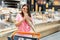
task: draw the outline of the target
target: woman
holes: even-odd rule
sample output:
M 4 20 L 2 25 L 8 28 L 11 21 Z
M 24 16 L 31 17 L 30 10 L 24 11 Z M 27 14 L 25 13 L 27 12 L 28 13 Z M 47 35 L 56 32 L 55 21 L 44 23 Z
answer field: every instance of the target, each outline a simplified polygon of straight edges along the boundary
M 29 8 L 30 7 L 26 4 L 25 3 L 22 7 L 21 13 L 17 14 L 16 19 L 16 26 L 18 27 L 18 31 L 23 32 L 31 32 L 31 24 L 30 26 L 29 21 L 32 22 L 30 13 Z

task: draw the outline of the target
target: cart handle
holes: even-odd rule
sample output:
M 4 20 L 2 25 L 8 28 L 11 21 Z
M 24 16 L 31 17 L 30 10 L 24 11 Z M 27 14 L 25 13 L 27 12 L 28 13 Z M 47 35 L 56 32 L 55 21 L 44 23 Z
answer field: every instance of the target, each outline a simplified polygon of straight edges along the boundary
M 13 37 L 16 33 L 21 34 L 28 34 L 33 36 L 37 36 L 38 39 L 40 39 L 40 33 L 36 33 L 26 32 L 21 32 L 15 31 L 15 33 L 14 31 L 12 35 Z

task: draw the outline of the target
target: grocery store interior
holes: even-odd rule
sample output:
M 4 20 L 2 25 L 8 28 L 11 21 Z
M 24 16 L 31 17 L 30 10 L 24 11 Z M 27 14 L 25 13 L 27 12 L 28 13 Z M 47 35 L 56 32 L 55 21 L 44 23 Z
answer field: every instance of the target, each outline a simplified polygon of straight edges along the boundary
M 0 0 L 0 40 L 60 40 L 60 0 Z M 34 32 L 31 32 L 29 33 L 29 32 L 26 32 L 26 33 L 25 32 L 20 32 L 23 34 L 25 33 L 25 34 L 31 34 L 34 35 L 37 34 L 37 37 L 34 36 L 31 36 L 31 37 L 27 37 L 24 39 L 24 36 L 23 36 L 23 39 L 22 36 L 20 36 L 21 38 L 19 38 L 19 34 L 17 36 L 15 34 L 17 32 L 18 28 L 16 27 L 15 22 L 16 21 L 16 17 L 18 13 L 20 13 L 21 12 L 21 9 L 24 4 L 28 4 L 29 5 L 29 10 L 32 18 L 32 22 L 33 24 L 31 24 L 33 27 L 31 27 L 32 31 L 34 30 Z M 31 39 L 28 39 L 28 38 L 31 38 Z M 29 35 L 28 35 L 29 36 Z M 32 39 L 33 38 L 33 39 Z

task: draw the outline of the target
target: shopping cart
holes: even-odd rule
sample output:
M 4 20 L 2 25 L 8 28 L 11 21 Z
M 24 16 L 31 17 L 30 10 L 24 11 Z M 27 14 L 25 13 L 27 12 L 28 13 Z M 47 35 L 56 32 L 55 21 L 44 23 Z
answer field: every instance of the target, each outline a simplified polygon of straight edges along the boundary
M 14 32 L 12 37 L 10 39 L 8 36 L 8 40 L 40 40 L 40 33 L 36 33 L 24 32 Z M 29 34 L 27 35 L 32 35 L 32 37 L 28 37 L 15 35 L 16 33 L 25 35 Z

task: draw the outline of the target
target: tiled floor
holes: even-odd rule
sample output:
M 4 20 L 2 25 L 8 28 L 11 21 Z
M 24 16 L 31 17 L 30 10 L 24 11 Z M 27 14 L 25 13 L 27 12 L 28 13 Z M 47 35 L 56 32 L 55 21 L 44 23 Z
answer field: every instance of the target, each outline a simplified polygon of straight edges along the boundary
M 58 33 L 55 33 L 46 37 L 45 37 L 39 40 L 60 40 L 60 32 L 56 32 Z

